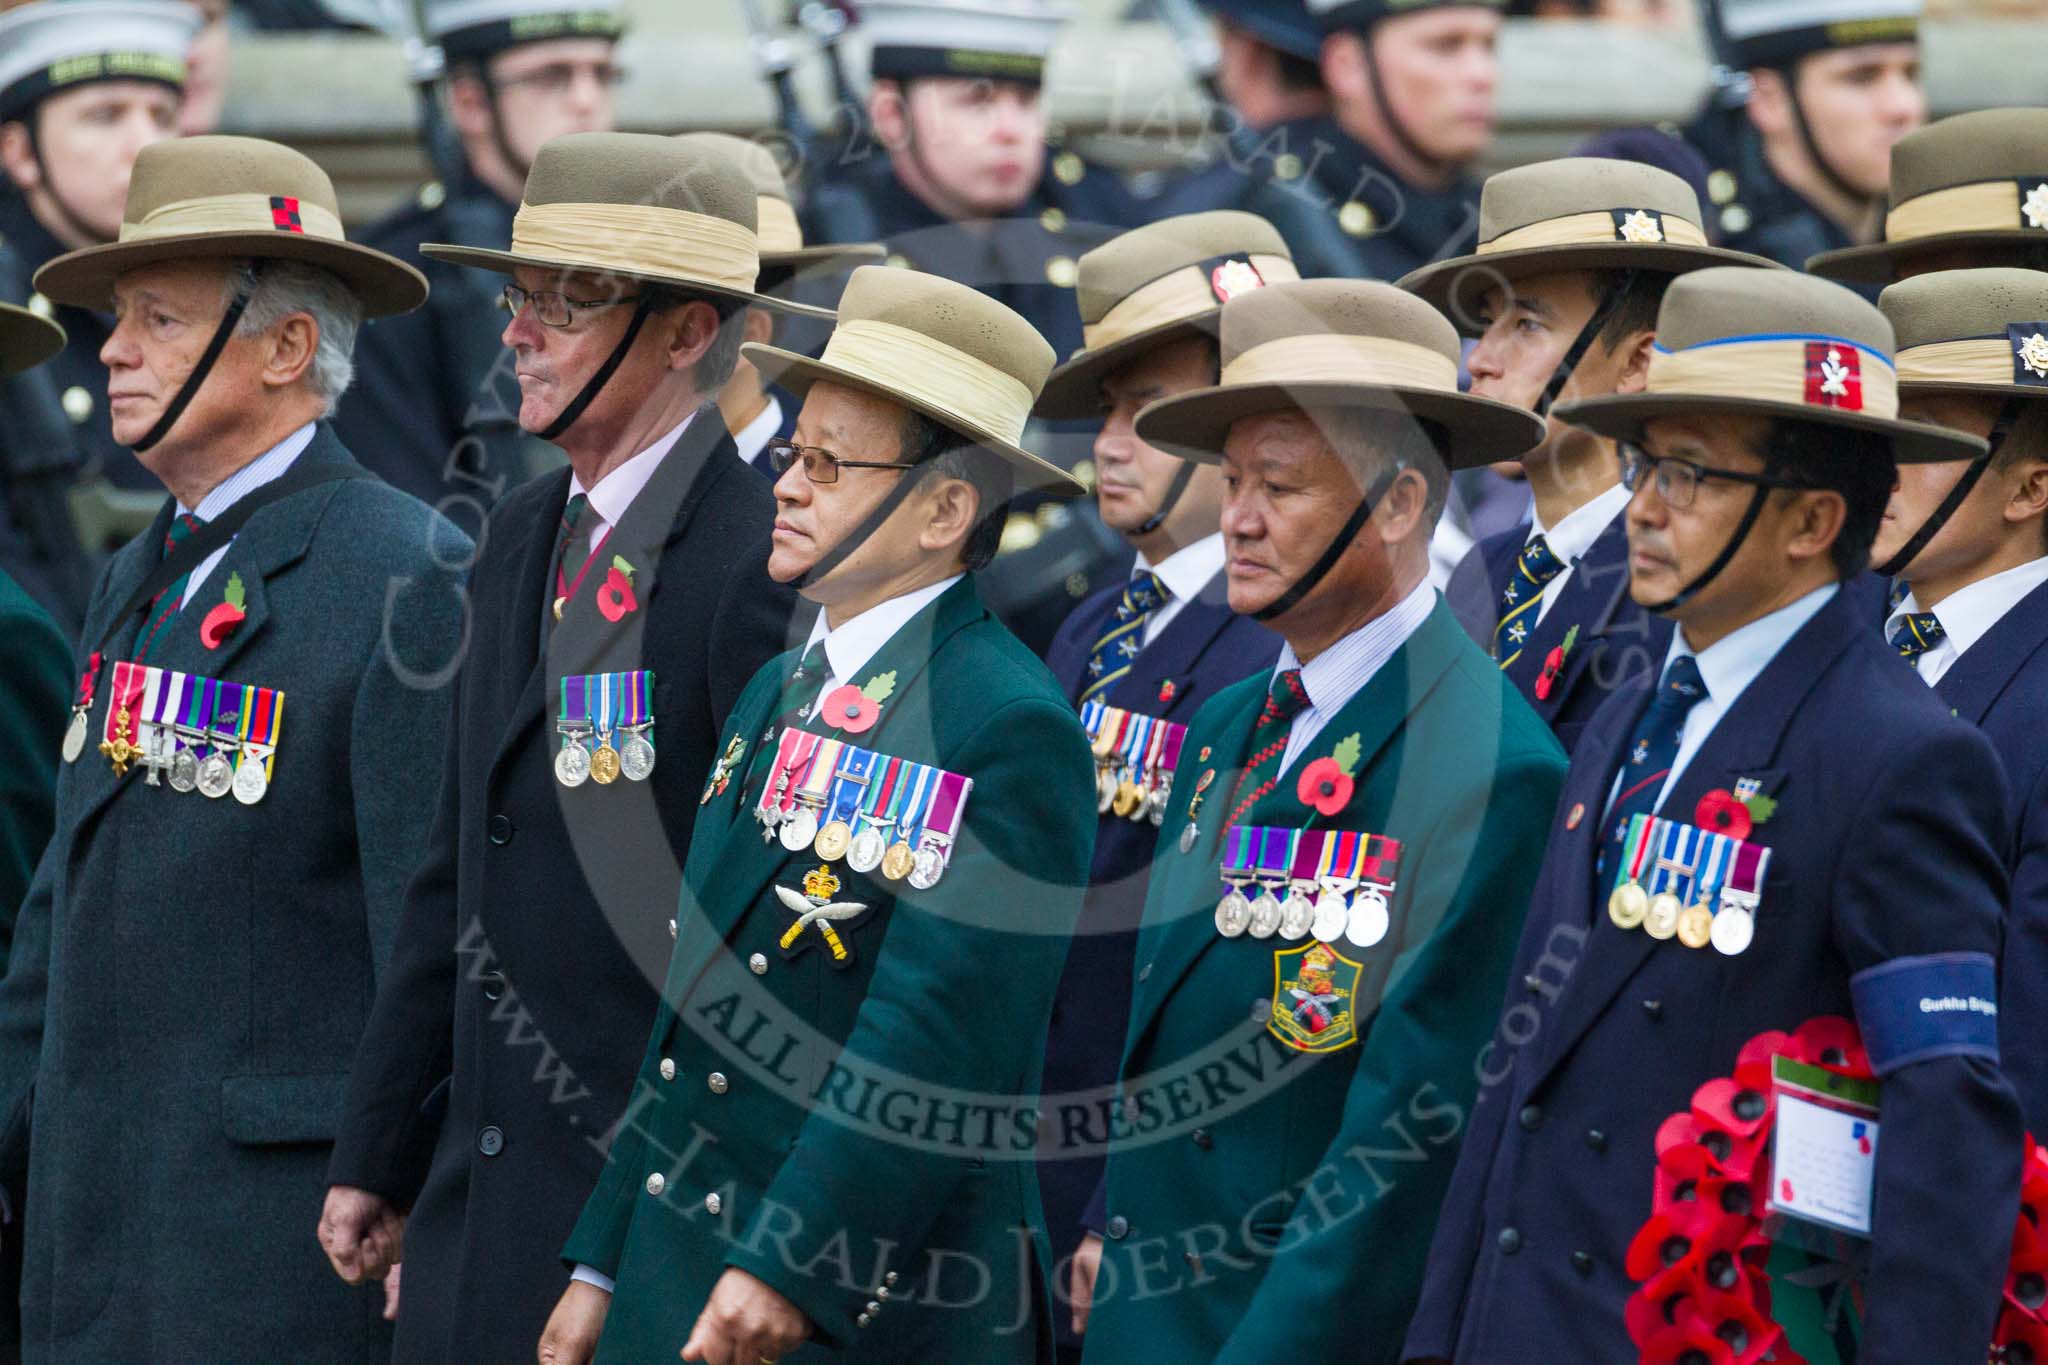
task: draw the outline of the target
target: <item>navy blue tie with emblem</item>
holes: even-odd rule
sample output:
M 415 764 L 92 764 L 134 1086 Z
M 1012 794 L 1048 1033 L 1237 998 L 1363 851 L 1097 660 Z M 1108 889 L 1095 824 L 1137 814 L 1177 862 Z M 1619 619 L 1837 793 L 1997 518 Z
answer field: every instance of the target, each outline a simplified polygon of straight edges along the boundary
M 1945 640 L 1945 630 L 1933 612 L 1914 612 L 1905 616 L 1889 637 L 1889 644 L 1910 664 Z
M 1638 723 L 1622 765 L 1620 783 L 1607 817 L 1609 847 L 1619 850 L 1633 815 L 1653 812 L 1676 759 L 1686 718 L 1694 706 L 1707 698 L 1708 692 L 1694 656 L 1686 653 L 1668 664 L 1655 694 Z
M 1493 652 L 1502 669 L 1509 667 L 1520 655 L 1529 633 L 1538 622 L 1544 587 L 1565 569 L 1565 565 L 1550 548 L 1545 537 L 1539 534 L 1524 545 L 1501 601 L 1501 616 L 1493 638 Z
M 1085 703 L 1112 686 L 1130 671 L 1142 647 L 1144 627 L 1150 616 L 1172 599 L 1159 575 L 1143 570 L 1129 580 L 1113 613 L 1107 631 L 1094 645 L 1087 668 L 1087 677 L 1077 701 Z

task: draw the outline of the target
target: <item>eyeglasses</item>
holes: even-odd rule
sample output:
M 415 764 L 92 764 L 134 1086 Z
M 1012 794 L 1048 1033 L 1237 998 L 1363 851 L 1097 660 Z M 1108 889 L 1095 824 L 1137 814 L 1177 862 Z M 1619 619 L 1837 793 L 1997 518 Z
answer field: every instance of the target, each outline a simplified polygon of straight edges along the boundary
M 1645 476 L 1649 476 L 1661 501 L 1674 510 L 1686 510 L 1694 504 L 1700 482 L 1717 479 L 1770 489 L 1796 488 L 1804 485 L 1778 478 L 1705 466 L 1689 461 L 1653 455 L 1635 444 L 1624 441 L 1620 443 L 1620 481 L 1625 489 L 1634 494 Z
M 531 302 L 537 320 L 543 325 L 557 330 L 570 327 L 579 311 L 586 312 L 638 301 L 639 295 L 587 301 L 571 299 L 561 292 L 552 290 L 528 290 L 509 282 L 502 290 L 502 306 L 515 317 Z
M 612 64 L 555 63 L 521 75 L 496 79 L 494 83 L 500 90 L 518 87 L 527 87 L 545 96 L 559 98 L 568 94 L 579 77 L 587 73 L 602 87 L 613 90 L 628 78 L 628 72 L 622 67 Z
M 843 460 L 826 448 L 802 445 L 780 438 L 770 441 L 765 448 L 771 466 L 778 478 L 800 461 L 806 477 L 811 483 L 820 485 L 836 483 L 840 469 L 909 469 L 917 467 L 914 462 L 887 462 Z

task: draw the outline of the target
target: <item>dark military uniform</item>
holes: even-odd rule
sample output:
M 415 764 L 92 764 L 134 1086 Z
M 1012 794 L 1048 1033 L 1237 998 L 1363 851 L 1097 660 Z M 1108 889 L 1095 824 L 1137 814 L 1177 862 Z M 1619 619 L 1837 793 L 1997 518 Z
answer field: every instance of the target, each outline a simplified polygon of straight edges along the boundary
M 67 494 L 76 476 L 76 458 L 58 394 L 47 370 L 0 377 L 0 568 L 69 633 L 75 632 L 90 594 L 93 578 L 68 516 Z M 25 296 L 15 291 L 25 283 L 20 258 L 0 242 L 0 300 Z
M 1708 191 L 1711 202 L 1710 226 L 1718 231 L 1719 245 L 1767 257 L 1796 270 L 1812 255 L 1856 245 L 1853 239 L 1835 222 L 1779 178 L 1765 160 L 1761 138 L 1743 111 L 1709 108 L 1685 128 L 1685 138 L 1709 163 Z
M 363 243 L 421 265 L 432 286 L 428 304 L 417 312 L 371 322 L 360 334 L 356 351 L 357 379 L 337 410 L 335 426 L 353 449 L 366 452 L 365 463 L 388 482 L 434 505 L 453 495 L 473 498 L 486 506 L 532 471 L 517 419 L 520 397 L 509 351 L 499 343 L 506 319 L 498 305 L 498 280 L 418 257 L 419 245 L 431 241 L 489 247 L 509 240 L 515 208 L 467 172 L 450 191 L 430 182 L 415 199 L 364 231 Z

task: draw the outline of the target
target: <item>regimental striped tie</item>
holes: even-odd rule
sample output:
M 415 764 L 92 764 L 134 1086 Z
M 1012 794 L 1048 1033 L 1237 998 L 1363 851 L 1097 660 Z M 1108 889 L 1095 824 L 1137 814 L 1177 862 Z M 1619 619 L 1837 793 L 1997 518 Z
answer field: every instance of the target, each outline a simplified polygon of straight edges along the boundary
M 1112 686 L 1130 672 L 1142 647 L 1144 627 L 1151 615 L 1171 600 L 1171 595 L 1157 574 L 1142 570 L 1130 579 L 1112 616 L 1110 627 L 1092 648 L 1086 679 L 1077 702 L 1086 703 Z
M 1654 812 L 1679 751 L 1686 716 L 1709 694 L 1694 655 L 1686 654 L 1673 659 L 1664 672 L 1658 688 L 1636 728 L 1629 751 L 1623 757 L 1620 785 L 1606 819 L 1610 848 L 1618 855 L 1633 814 Z
M 1933 611 L 1908 613 L 1889 636 L 1889 643 L 1907 662 L 1912 663 L 1945 640 L 1945 630 Z
M 1500 619 L 1493 637 L 1493 651 L 1502 669 L 1508 668 L 1520 655 L 1529 633 L 1538 622 L 1544 586 L 1564 570 L 1565 565 L 1551 550 L 1545 537 L 1539 534 L 1525 544 L 1502 597 Z
M 1272 679 L 1267 700 L 1252 733 L 1251 750 L 1232 790 L 1230 813 L 1225 824 L 1226 830 L 1235 824 L 1276 786 L 1293 719 L 1312 704 L 1303 684 L 1300 668 L 1280 671 Z
M 153 599 L 149 620 L 139 640 L 135 653 L 136 661 L 147 662 L 161 631 L 181 610 L 190 579 L 190 570 L 171 583 Z M 193 514 L 176 514 L 168 527 L 164 543 L 164 557 L 168 558 L 185 539 L 206 523 Z

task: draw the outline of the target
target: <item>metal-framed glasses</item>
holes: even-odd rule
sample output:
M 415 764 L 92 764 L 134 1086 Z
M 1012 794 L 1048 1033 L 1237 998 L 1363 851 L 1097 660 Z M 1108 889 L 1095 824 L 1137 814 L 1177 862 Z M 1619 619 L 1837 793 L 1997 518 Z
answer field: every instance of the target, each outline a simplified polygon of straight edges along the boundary
M 1700 483 L 1718 479 L 1759 488 L 1780 489 L 1800 486 L 1780 478 L 1706 466 L 1690 461 L 1653 455 L 1634 443 L 1620 442 L 1620 479 L 1623 487 L 1633 494 L 1647 476 L 1660 499 L 1673 510 L 1686 510 L 1694 504 Z
M 841 469 L 909 469 L 917 467 L 913 462 L 886 462 L 849 460 L 841 459 L 828 449 L 814 446 L 802 446 L 785 439 L 778 438 L 770 441 L 765 448 L 771 468 L 778 477 L 800 462 L 806 477 L 811 483 L 822 485 L 836 482 Z
M 502 306 L 515 317 L 530 303 L 536 318 L 542 325 L 555 329 L 570 327 L 579 314 L 638 301 L 638 295 L 594 300 L 574 300 L 557 290 L 527 290 L 514 283 L 507 283 L 502 289 Z

